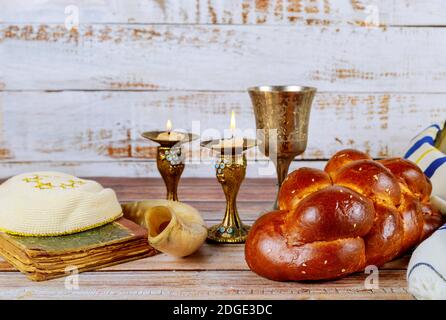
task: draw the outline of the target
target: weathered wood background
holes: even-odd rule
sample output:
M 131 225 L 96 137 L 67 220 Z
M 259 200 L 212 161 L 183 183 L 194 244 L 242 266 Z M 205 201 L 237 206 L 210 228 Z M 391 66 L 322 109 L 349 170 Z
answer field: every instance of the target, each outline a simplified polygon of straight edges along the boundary
M 193 121 L 200 121 L 201 132 L 210 128 L 222 130 L 228 127 L 230 111 L 236 110 L 238 128 L 245 129 L 254 127 L 254 119 L 246 87 L 260 84 L 303 84 L 317 87 L 319 91 L 312 111 L 308 149 L 293 166 L 307 165 L 318 166 L 335 151 L 344 147 L 355 147 L 369 152 L 376 157 L 397 156 L 402 154 L 410 138 L 424 126 L 446 119 L 446 2 L 442 0 L 350 0 L 184 0 L 88 0 L 50 0 L 46 1 L 0 0 L 0 176 L 4 177 L 27 170 L 48 169 L 61 170 L 83 176 L 158 176 L 153 162 L 154 145 L 139 138 L 142 131 L 163 128 L 167 119 L 172 118 L 175 128 L 192 129 Z M 212 176 L 210 164 L 194 164 L 185 169 L 185 176 Z M 75 5 L 79 10 L 79 26 L 69 30 L 65 25 L 68 5 Z M 196 143 L 190 153 L 194 158 L 200 155 Z M 247 175 L 256 176 L 259 172 L 251 167 Z

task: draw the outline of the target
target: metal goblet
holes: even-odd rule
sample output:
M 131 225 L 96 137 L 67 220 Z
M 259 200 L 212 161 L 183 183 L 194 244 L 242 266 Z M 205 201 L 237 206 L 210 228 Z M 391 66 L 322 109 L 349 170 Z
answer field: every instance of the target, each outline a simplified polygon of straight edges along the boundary
M 248 90 L 253 106 L 255 116 L 257 131 L 257 138 L 260 149 L 275 164 L 277 175 L 279 190 L 288 172 L 291 162 L 296 156 L 301 154 L 305 151 L 307 144 L 309 120 L 312 102 L 316 92 L 316 88 L 290 85 L 291 86 L 265 86 L 251 87 Z M 276 195 L 275 209 L 278 207 Z

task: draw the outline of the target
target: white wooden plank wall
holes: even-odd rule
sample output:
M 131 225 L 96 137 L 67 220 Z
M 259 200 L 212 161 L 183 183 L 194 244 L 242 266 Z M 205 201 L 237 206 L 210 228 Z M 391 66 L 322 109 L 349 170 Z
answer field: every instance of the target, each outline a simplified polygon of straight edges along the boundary
M 0 0 L 0 178 L 30 170 L 61 170 L 83 176 L 158 176 L 153 159 L 155 152 L 154 145 L 140 138 L 141 131 L 163 128 L 167 119 L 172 118 L 175 128 L 196 129 L 198 120 L 201 134 L 212 128 L 222 131 L 227 128 L 231 109 L 236 111 L 238 127 L 244 130 L 255 126 L 249 97 L 245 91 L 247 87 L 260 84 L 303 84 L 317 87 L 319 91 L 312 110 L 308 148 L 292 167 L 307 165 L 320 167 L 331 154 L 343 147 L 353 147 L 367 151 L 375 157 L 400 156 L 415 133 L 430 124 L 446 120 L 446 1 L 385 0 L 240 0 L 192 0 L 48 1 Z M 184 176 L 213 176 L 210 163 L 188 165 Z M 79 10 L 79 25 L 71 30 L 64 25 L 72 5 Z M 196 143 L 189 152 L 192 157 L 199 158 L 200 151 Z M 248 176 L 259 176 L 253 164 L 248 171 Z

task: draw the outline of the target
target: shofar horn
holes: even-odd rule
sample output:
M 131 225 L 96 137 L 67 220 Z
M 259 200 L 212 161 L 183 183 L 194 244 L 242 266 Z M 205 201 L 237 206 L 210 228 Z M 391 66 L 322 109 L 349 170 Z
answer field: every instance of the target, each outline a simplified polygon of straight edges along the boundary
M 160 251 L 178 257 L 182 257 L 190 255 L 199 249 L 207 238 L 207 229 L 203 219 L 198 211 L 189 205 L 180 202 L 167 200 L 146 200 L 122 205 L 124 215 L 127 219 L 131 220 L 148 229 L 148 240 L 151 246 Z

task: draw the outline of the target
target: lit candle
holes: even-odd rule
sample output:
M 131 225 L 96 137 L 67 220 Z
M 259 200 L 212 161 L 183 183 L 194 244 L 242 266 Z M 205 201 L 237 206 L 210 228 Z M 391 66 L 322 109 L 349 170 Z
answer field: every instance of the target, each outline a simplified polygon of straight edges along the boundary
M 183 140 L 185 136 L 184 134 L 172 131 L 172 123 L 170 119 L 168 119 L 166 125 L 166 132 L 164 132 L 160 133 L 157 137 L 158 140 L 171 141 L 179 141 Z
M 230 123 L 231 137 L 234 138 L 235 136 L 236 125 L 235 114 L 233 110 L 232 110 Z
M 232 111 L 230 123 L 231 137 L 232 138 L 220 140 L 218 144 L 215 147 L 220 149 L 239 148 L 243 147 L 244 142 L 244 138 L 238 138 L 235 136 L 236 128 L 235 114 L 234 111 Z

